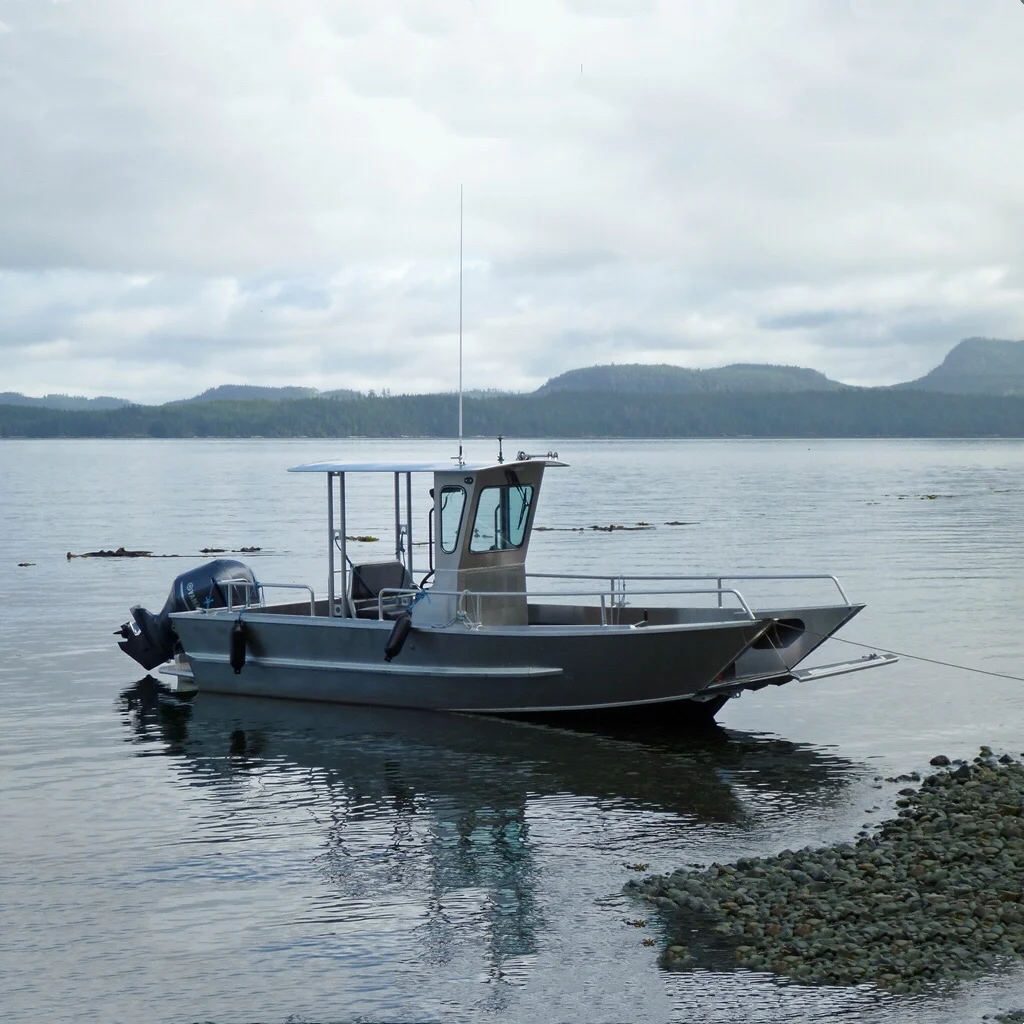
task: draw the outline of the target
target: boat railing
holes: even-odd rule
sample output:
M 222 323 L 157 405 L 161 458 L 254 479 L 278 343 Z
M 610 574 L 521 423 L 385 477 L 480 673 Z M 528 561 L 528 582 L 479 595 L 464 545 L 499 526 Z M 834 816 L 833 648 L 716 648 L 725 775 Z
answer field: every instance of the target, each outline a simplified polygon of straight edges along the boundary
M 401 611 L 409 611 L 414 603 L 420 598 L 427 594 L 442 593 L 431 589 L 424 589 L 416 587 L 410 588 L 383 588 L 378 592 L 377 601 L 378 619 L 384 619 L 386 610 L 395 610 L 396 604 Z
M 788 581 L 829 581 L 835 586 L 844 604 L 851 604 L 837 577 L 829 574 L 726 574 L 720 575 L 700 574 L 696 575 L 658 574 L 639 575 L 635 574 L 613 574 L 526 573 L 527 579 L 578 580 L 599 580 L 608 582 L 613 594 L 620 595 L 624 603 L 627 583 L 642 582 L 715 582 L 719 591 L 718 607 L 723 607 L 722 596 L 729 590 L 723 585 L 727 582 L 743 582 L 760 581 L 765 582 Z
M 456 619 L 471 625 L 481 625 L 481 600 L 499 598 L 530 598 L 547 597 L 598 598 L 601 625 L 612 625 L 619 616 L 611 614 L 625 606 L 624 591 L 603 589 L 535 591 L 479 591 L 466 589 L 460 591 L 422 590 L 406 588 L 382 588 L 378 594 L 378 618 L 385 619 L 385 609 L 392 609 L 396 598 L 411 597 L 415 600 L 424 595 L 456 598 Z M 725 597 L 732 597 L 746 616 L 752 620 L 757 618 L 740 592 L 732 588 L 703 588 L 642 589 L 630 591 L 630 597 L 701 595 L 717 595 L 721 608 Z M 472 601 L 474 614 L 470 614 L 469 603 Z M 606 577 L 589 577 L 604 580 Z
M 227 608 L 229 612 L 234 610 L 234 588 L 238 587 L 243 589 L 245 593 L 244 601 L 240 608 L 247 609 L 252 608 L 254 604 L 253 600 L 254 594 L 256 607 L 265 605 L 265 591 L 269 589 L 286 590 L 301 590 L 309 593 L 311 617 L 315 617 L 315 593 L 313 587 L 304 584 L 290 583 L 276 583 L 260 582 L 256 583 L 247 579 L 239 578 L 220 581 L 220 585 L 227 588 Z

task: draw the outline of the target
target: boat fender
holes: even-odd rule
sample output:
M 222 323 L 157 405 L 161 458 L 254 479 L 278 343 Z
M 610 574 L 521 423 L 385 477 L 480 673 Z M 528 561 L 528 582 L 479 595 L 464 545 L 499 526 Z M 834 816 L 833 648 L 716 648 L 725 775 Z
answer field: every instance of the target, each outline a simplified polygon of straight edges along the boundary
M 229 648 L 229 662 L 235 674 L 240 674 L 246 660 L 246 629 L 240 617 L 233 626 L 230 633 Z
M 389 663 L 396 656 L 400 653 L 412 628 L 412 619 L 409 612 L 404 612 L 396 619 L 384 651 L 384 660 Z

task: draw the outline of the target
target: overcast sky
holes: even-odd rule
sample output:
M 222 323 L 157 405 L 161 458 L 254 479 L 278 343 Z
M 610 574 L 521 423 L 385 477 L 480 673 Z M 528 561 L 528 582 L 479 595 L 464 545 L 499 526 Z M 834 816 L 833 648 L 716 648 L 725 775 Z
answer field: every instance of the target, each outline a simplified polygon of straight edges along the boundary
M 923 375 L 963 336 L 1024 338 L 1024 6 L 1017 0 L 511 0 L 62 0 L 0 0 L 0 392 L 102 394 L 160 403 L 227 382 L 421 391 L 455 389 L 458 380 L 459 187 L 465 183 L 464 331 L 466 388 L 532 389 L 557 372 L 594 363 L 662 362 L 701 368 L 749 361 L 810 366 L 851 384 L 890 383 Z

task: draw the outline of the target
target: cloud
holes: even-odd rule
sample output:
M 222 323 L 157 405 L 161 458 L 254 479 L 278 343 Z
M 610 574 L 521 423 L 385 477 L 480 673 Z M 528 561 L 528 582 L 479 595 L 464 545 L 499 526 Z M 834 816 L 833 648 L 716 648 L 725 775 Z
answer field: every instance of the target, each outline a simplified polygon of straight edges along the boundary
M 862 315 L 856 311 L 825 310 L 803 311 L 764 319 L 758 325 L 765 330 L 774 331 L 789 331 L 830 326 L 860 319 Z
M 854 382 L 886 382 L 924 374 L 964 335 L 1022 336 L 1024 236 L 1017 169 L 1024 155 L 1019 48 L 1024 9 L 995 0 L 935 0 L 926 10 L 868 0 L 840 4 L 787 0 L 772 4 L 522 0 L 303 0 L 285 7 L 265 0 L 179 1 L 171 6 L 92 0 L 87 3 L 8 5 L 0 29 L 0 345 L 6 360 L 2 389 L 117 393 L 142 400 L 172 399 L 227 381 L 420 390 L 451 385 L 457 377 L 459 185 L 465 183 L 464 324 L 467 386 L 528 388 L 569 367 L 613 359 L 706 366 L 741 360 L 799 363 Z

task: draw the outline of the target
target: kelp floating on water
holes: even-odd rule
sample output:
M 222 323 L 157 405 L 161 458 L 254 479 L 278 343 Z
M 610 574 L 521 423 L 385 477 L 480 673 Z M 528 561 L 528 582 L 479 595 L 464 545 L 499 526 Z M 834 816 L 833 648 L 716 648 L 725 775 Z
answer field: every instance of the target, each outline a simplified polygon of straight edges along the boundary
M 631 532 L 653 530 L 657 527 L 648 523 L 641 521 L 634 525 L 611 524 L 607 525 L 592 525 L 585 527 L 564 527 L 534 526 L 534 532 L 585 532 L 592 531 L 608 533 L 622 531 Z
M 156 554 L 148 550 L 133 550 L 127 549 L 122 546 L 114 550 L 103 549 L 80 553 L 66 552 L 66 559 L 71 560 L 77 558 L 131 558 L 183 558 L 192 556 L 173 553 L 167 554 Z M 249 546 L 230 550 L 231 553 L 238 553 L 253 554 L 261 552 L 262 548 L 255 546 Z M 199 554 L 221 554 L 228 553 L 229 549 L 209 547 L 199 548 Z
M 953 494 L 933 493 L 924 493 L 920 494 L 899 494 L 893 495 L 887 494 L 883 496 L 887 498 L 894 497 L 899 501 L 908 500 L 926 500 L 953 499 L 959 496 Z
M 203 554 L 245 553 L 246 554 L 259 553 L 262 549 L 257 546 L 251 546 L 235 549 L 231 549 L 212 547 L 199 548 L 199 552 Z
M 128 550 L 122 546 L 115 550 L 108 550 L 104 549 L 76 554 L 68 551 L 66 555 L 67 561 L 76 558 L 137 558 L 160 557 L 182 557 L 177 555 L 158 555 L 154 556 L 152 552 L 147 550 Z

